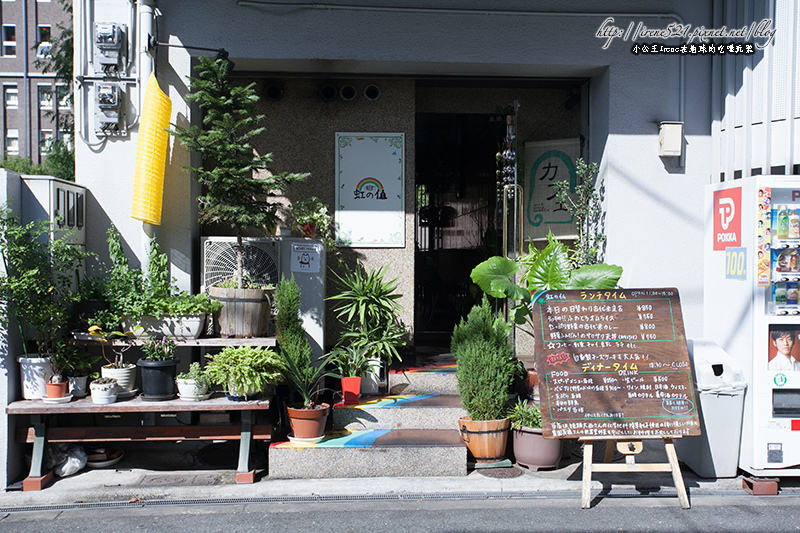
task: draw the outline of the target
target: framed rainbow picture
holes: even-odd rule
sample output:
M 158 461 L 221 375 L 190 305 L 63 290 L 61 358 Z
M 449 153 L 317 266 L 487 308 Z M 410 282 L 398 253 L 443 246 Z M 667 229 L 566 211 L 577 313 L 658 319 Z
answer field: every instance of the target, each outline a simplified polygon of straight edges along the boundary
M 336 241 L 339 246 L 350 247 L 405 247 L 405 133 L 346 133 L 336 132 Z

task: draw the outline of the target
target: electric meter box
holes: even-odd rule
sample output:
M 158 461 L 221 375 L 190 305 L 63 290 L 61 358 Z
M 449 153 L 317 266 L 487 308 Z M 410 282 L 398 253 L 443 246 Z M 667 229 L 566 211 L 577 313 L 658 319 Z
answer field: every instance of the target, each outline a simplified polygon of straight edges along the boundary
M 96 72 L 109 76 L 115 76 L 124 70 L 127 54 L 126 25 L 114 22 L 95 22 L 93 40 L 93 65 Z
M 94 99 L 95 129 L 95 135 L 102 137 L 116 135 L 123 135 L 127 132 L 124 124 L 122 107 L 124 93 L 119 83 L 115 82 L 101 82 L 95 84 Z

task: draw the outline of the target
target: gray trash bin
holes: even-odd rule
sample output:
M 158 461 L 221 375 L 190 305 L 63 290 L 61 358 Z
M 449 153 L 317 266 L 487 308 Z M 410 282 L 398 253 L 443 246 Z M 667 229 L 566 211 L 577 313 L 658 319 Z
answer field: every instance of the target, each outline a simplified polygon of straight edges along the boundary
M 735 477 L 738 472 L 739 455 L 744 395 L 747 384 L 741 368 L 722 348 L 712 341 L 704 339 L 688 340 L 689 353 L 694 373 L 694 381 L 699 401 L 699 410 L 702 434 L 696 437 L 686 437 L 675 440 L 678 457 L 700 477 L 709 478 Z

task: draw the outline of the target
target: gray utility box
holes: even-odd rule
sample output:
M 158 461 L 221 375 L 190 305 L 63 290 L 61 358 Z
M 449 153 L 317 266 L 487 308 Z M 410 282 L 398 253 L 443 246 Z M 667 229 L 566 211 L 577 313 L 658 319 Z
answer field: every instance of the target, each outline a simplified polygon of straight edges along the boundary
M 698 475 L 705 478 L 717 478 L 736 477 L 738 468 L 744 395 L 747 384 L 744 378 L 742 369 L 723 349 L 712 341 L 702 339 L 687 340 L 699 407 L 702 435 L 694 437 L 685 437 L 675 440 L 678 457 Z

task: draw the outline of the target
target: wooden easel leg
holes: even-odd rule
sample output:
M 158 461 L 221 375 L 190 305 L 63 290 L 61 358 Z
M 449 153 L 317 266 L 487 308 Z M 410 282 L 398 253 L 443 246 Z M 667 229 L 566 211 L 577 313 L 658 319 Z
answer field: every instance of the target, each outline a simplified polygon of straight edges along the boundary
M 665 438 L 664 443 L 667 456 L 671 468 L 673 480 L 678 494 L 680 505 L 683 509 L 689 509 L 690 505 L 687 493 L 678 461 L 674 444 L 671 438 Z
M 606 444 L 604 462 L 607 463 L 611 463 L 613 459 L 613 455 L 615 450 L 616 441 L 608 440 L 607 439 Z
M 586 509 L 590 508 L 591 494 L 592 463 L 593 453 L 593 442 L 588 440 L 583 442 L 583 467 L 582 490 L 582 508 Z

